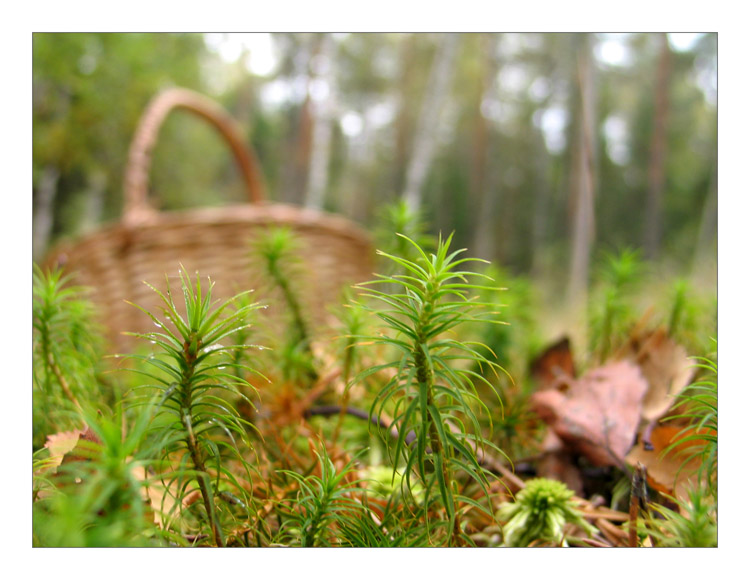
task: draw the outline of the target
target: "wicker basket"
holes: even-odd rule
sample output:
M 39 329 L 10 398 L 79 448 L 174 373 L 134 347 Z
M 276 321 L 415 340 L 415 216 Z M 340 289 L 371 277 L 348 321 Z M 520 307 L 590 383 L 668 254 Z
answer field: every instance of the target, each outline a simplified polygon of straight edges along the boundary
M 125 208 L 121 221 L 74 242 L 56 246 L 46 261 L 47 265 L 60 264 L 73 276 L 75 283 L 89 287 L 114 346 L 121 351 L 132 348 L 134 340 L 122 331 L 141 332 L 153 330 L 153 322 L 125 300 L 158 312 L 159 298 L 143 281 L 148 282 L 161 290 L 166 287 L 165 274 L 176 280 L 181 263 L 192 276 L 196 271 L 215 282 L 214 297 L 225 299 L 242 290 L 261 286 L 260 266 L 251 251 L 251 241 L 266 228 L 280 226 L 289 227 L 299 239 L 306 276 L 300 287 L 313 326 L 325 324 L 328 303 L 340 300 L 343 286 L 372 277 L 373 254 L 370 239 L 364 231 L 346 219 L 321 212 L 288 205 L 267 203 L 261 174 L 253 153 L 243 143 L 233 121 L 225 111 L 209 99 L 186 89 L 170 89 L 161 93 L 150 103 L 141 120 L 131 145 L 125 177 Z M 215 126 L 230 145 L 246 185 L 251 204 L 168 212 L 158 212 L 149 207 L 147 196 L 150 155 L 163 120 L 175 107 L 191 111 Z

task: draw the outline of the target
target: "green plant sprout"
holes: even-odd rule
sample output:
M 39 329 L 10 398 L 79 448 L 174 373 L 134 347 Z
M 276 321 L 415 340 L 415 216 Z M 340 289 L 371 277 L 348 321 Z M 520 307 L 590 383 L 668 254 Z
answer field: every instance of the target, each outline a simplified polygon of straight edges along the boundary
M 70 279 L 64 276 L 60 270 L 44 271 L 35 264 L 33 275 L 33 353 L 34 413 L 33 418 L 34 448 L 42 447 L 46 435 L 60 430 L 81 427 L 81 400 L 93 405 L 104 405 L 106 401 L 106 392 L 96 377 L 102 356 L 103 339 L 98 327 L 94 322 L 94 307 L 88 299 L 84 288 L 70 284 Z
M 595 273 L 598 286 L 591 301 L 589 314 L 590 338 L 589 350 L 598 362 L 604 362 L 617 346 L 617 340 L 623 337 L 634 320 L 634 313 L 632 305 L 633 294 L 645 269 L 640 253 L 636 250 L 625 249 L 617 253 L 604 253 Z
M 639 522 L 639 531 L 652 537 L 655 546 L 664 547 L 716 547 L 718 543 L 718 534 L 715 503 L 707 498 L 703 490 L 699 488 L 693 488 L 688 491 L 688 499 L 678 502 L 681 510 L 675 511 L 657 504 L 650 504 L 651 509 L 657 514 L 649 513 L 649 517 L 643 522 Z
M 567 521 L 582 528 L 590 535 L 596 532 L 596 528 L 583 518 L 572 500 L 574 493 L 564 483 L 544 478 L 538 478 L 526 481 L 526 487 L 516 495 L 515 501 L 503 504 L 498 511 L 498 518 L 506 522 L 502 529 L 504 545 L 511 547 L 525 547 L 536 541 L 550 542 L 555 545 L 566 545 L 563 526 Z
M 676 445 L 685 446 L 681 451 L 686 457 L 683 465 L 698 457 L 701 464 L 698 471 L 698 480 L 713 497 L 717 496 L 718 429 L 718 363 L 710 358 L 696 357 L 698 363 L 696 367 L 705 372 L 704 376 L 684 389 L 678 396 L 674 408 L 682 408 L 682 412 L 668 417 L 663 420 L 688 419 L 690 423 L 674 437 L 674 442 L 663 451 L 668 454 Z
M 352 301 L 351 289 L 347 288 L 343 294 L 343 307 L 336 310 L 336 314 L 340 324 L 339 330 L 341 335 L 336 339 L 340 346 L 341 376 L 344 387 L 341 403 L 341 409 L 331 439 L 334 444 L 338 439 L 346 414 L 350 399 L 352 380 L 355 370 L 359 363 L 358 337 L 362 335 L 367 325 L 367 318 L 368 312 L 359 305 Z
M 381 303 L 386 308 L 373 308 L 373 313 L 386 324 L 392 334 L 368 338 L 394 349 L 396 358 L 390 362 L 373 367 L 359 374 L 358 381 L 387 368 L 396 371 L 376 395 L 370 410 L 371 416 L 380 416 L 387 404 L 392 403 L 394 420 L 400 427 L 394 454 L 393 479 L 397 474 L 399 461 L 403 459 L 407 497 L 414 498 L 414 474 L 425 495 L 422 509 L 428 526 L 432 520 L 430 508 L 436 502 L 441 505 L 445 516 L 434 522 L 434 528 L 443 530 L 443 536 L 438 541 L 452 545 L 469 543 L 470 539 L 461 528 L 459 505 L 469 505 L 491 513 L 483 504 L 461 493 L 457 477 L 460 472 L 476 482 L 489 500 L 488 472 L 477 461 L 477 448 L 489 446 L 503 453 L 482 436 L 477 409 L 489 415 L 486 405 L 477 394 L 473 381 L 480 381 L 492 388 L 487 379 L 473 369 L 475 362 L 490 368 L 501 368 L 478 351 L 482 345 L 462 342 L 450 337 L 450 333 L 461 323 L 488 319 L 475 312 L 480 305 L 466 294 L 471 290 L 479 290 L 483 287 L 467 282 L 471 278 L 487 278 L 480 274 L 456 269 L 461 265 L 482 260 L 458 257 L 464 250 L 449 252 L 452 235 L 445 240 L 440 239 L 435 253 L 428 256 L 418 244 L 405 236 L 399 235 L 415 248 L 418 258 L 412 261 L 382 252 L 378 253 L 399 265 L 406 274 L 378 275 L 378 279 L 359 285 L 363 296 Z M 399 288 L 401 292 L 387 293 L 371 288 L 380 283 Z M 407 444 L 406 436 L 412 430 L 416 436 L 413 444 Z
M 246 430 L 253 426 L 242 418 L 222 393 L 242 399 L 249 405 L 254 405 L 242 390 L 253 389 L 247 381 L 228 369 L 234 363 L 230 354 L 236 349 L 246 349 L 250 345 L 221 343 L 247 327 L 246 318 L 250 312 L 260 307 L 258 303 L 244 304 L 232 310 L 227 309 L 238 297 L 216 305 L 212 299 L 213 282 L 204 290 L 198 275 L 193 285 L 185 270 L 180 270 L 181 293 L 184 298 L 185 316 L 181 315 L 174 301 L 168 277 L 166 295 L 149 285 L 163 299 L 163 319 L 139 307 L 149 316 L 159 331 L 132 334 L 153 342 L 164 356 L 130 355 L 154 370 L 150 371 L 133 369 L 155 381 L 139 389 L 146 389 L 150 394 L 139 402 L 149 401 L 154 387 L 160 394 L 160 403 L 156 411 L 153 432 L 159 438 L 162 456 L 179 456 L 181 469 L 166 474 L 165 488 L 169 488 L 174 483 L 179 491 L 175 505 L 181 507 L 193 481 L 197 483 L 211 534 L 217 546 L 225 545 L 224 533 L 219 522 L 218 499 L 235 498 L 237 493 L 241 499 L 224 503 L 248 507 L 249 498 L 246 491 L 226 464 L 226 453 L 244 467 L 249 477 L 250 465 L 238 446 L 241 441 L 248 450 L 252 449 Z M 244 372 L 260 374 L 248 367 L 241 366 Z
M 266 273 L 272 285 L 280 291 L 285 313 L 289 315 L 288 335 L 285 343 L 279 351 L 281 355 L 281 370 L 285 380 L 302 380 L 312 383 L 318 376 L 311 347 L 311 332 L 303 310 L 303 306 L 298 293 L 293 289 L 294 281 L 300 274 L 300 261 L 297 253 L 300 241 L 289 228 L 273 227 L 258 238 L 255 243 L 255 251 L 263 261 Z
M 137 475 L 138 468 L 144 473 L 151 460 L 147 458 L 153 453 L 143 442 L 153 408 L 152 404 L 143 408 L 124 436 L 122 432 L 125 421 L 121 407 L 112 416 L 82 411 L 90 435 L 80 438 L 73 452 L 77 459 L 62 464 L 54 475 L 55 487 L 44 486 L 48 495 L 33 503 L 34 545 L 65 547 L 110 547 L 159 545 L 143 492 L 145 480 Z
M 537 331 L 534 313 L 537 306 L 531 281 L 519 276 L 513 276 L 507 272 L 493 265 L 489 265 L 481 272 L 501 287 L 482 293 L 481 299 L 497 308 L 502 308 L 504 313 L 504 324 L 481 325 L 476 331 L 482 342 L 490 347 L 497 355 L 499 363 L 513 375 L 524 372 L 534 353 L 543 347 L 542 341 L 537 335 Z
M 699 293 L 691 282 L 681 277 L 672 283 L 662 308 L 668 315 L 665 322 L 668 333 L 673 339 L 686 347 L 688 351 L 697 355 L 708 355 L 714 346 L 706 337 L 715 336 L 716 324 L 716 304 Z
M 270 371 L 292 388 L 278 406 L 291 420 L 275 433 L 276 407 L 256 409 L 252 374 L 264 379 L 251 340 L 258 332 L 259 306 L 246 291 L 224 302 L 213 299 L 213 282 L 179 271 L 179 288 L 166 287 L 159 310 L 142 310 L 155 325 L 151 332 L 131 333 L 151 345 L 152 350 L 114 356 L 135 362 L 123 383 L 104 375 L 102 341 L 87 294 L 59 272 L 34 271 L 34 368 L 33 545 L 38 546 L 282 545 L 305 546 L 363 546 L 565 545 L 584 540 L 567 532 L 573 524 L 590 536 L 595 530 L 578 509 L 572 491 L 559 482 L 531 479 L 513 502 L 493 507 L 490 480 L 503 471 L 488 453 L 527 457 L 515 441 L 529 442 L 537 432 L 524 413 L 527 392 L 517 389 L 506 369 L 511 364 L 518 372 L 533 339 L 532 304 L 526 286 L 507 294 L 515 330 L 496 319 L 499 304 L 495 279 L 513 287 L 520 281 L 450 248 L 453 236 L 438 239 L 432 253 L 406 235 L 396 235 L 407 254 L 378 253 L 394 265 L 372 281 L 359 284 L 356 302 L 346 293 L 337 333 L 338 365 L 329 375 L 344 383 L 341 405 L 295 406 L 297 394 L 316 371 L 291 262 L 292 237 L 270 231 L 267 265 L 276 265 L 275 291 L 291 295 L 288 332 Z M 638 521 L 637 532 L 659 546 L 716 546 L 717 538 L 718 366 L 714 352 L 696 359 L 701 375 L 677 396 L 670 418 L 685 429 L 675 438 L 686 463 L 701 460 L 694 487 L 678 509 L 653 504 Z M 687 287 L 678 283 L 664 318 L 674 333 L 700 329 Z M 630 314 L 624 296 L 611 297 L 604 310 L 610 352 Z M 631 288 L 629 280 L 637 268 L 631 258 L 614 259 L 600 289 Z M 70 429 L 87 430 L 61 460 L 60 444 L 74 443 Z M 307 451 L 310 436 L 321 440 L 309 456 Z
M 358 527 L 359 516 L 366 508 L 356 499 L 355 493 L 358 489 L 358 480 L 353 478 L 354 464 L 351 460 L 338 472 L 324 447 L 321 443 L 318 450 L 314 450 L 322 474 L 304 476 L 292 471 L 283 471 L 300 487 L 294 498 L 286 501 L 289 505 L 285 510 L 284 532 L 290 536 L 300 547 L 325 547 L 340 544 L 336 532 L 339 527 L 346 526 L 350 529 Z
M 433 236 L 427 234 L 427 224 L 421 212 L 412 208 L 403 200 L 400 199 L 383 207 L 378 216 L 378 224 L 376 228 L 374 237 L 378 248 L 382 249 L 385 253 L 411 260 L 416 259 L 417 254 L 412 244 L 405 240 L 412 240 L 420 247 L 424 249 L 434 249 L 436 241 Z M 387 274 L 394 274 L 399 265 L 389 259 L 385 265 Z M 403 236 L 394 236 L 392 232 L 400 232 Z

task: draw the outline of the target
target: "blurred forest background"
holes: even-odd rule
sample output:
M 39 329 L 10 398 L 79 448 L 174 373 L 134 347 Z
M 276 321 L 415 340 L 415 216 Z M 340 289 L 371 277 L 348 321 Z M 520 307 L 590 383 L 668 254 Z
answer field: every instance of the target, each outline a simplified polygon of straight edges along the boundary
M 636 250 L 647 262 L 674 275 L 685 276 L 715 292 L 717 248 L 717 34 L 465 33 L 302 34 L 38 33 L 33 36 L 33 253 L 38 261 L 54 241 L 83 233 L 119 218 L 122 207 L 122 180 L 129 143 L 145 105 L 159 90 L 173 85 L 191 88 L 218 100 L 237 119 L 261 161 L 272 200 L 326 209 L 375 228 L 385 206 L 400 198 L 422 212 L 431 233 L 456 231 L 454 243 L 518 276 L 526 276 L 551 297 L 584 297 L 597 255 L 628 249 Z M 245 198 L 232 155 L 212 128 L 190 116 L 177 113 L 167 120 L 159 139 L 150 176 L 152 196 L 162 210 L 241 202 Z

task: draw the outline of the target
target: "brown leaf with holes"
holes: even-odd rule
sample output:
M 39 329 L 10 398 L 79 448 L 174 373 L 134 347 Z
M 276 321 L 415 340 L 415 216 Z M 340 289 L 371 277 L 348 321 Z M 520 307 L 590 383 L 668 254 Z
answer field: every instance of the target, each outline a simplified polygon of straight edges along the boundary
M 623 466 L 626 455 L 633 445 L 641 415 L 641 405 L 648 386 L 638 366 L 630 361 L 617 361 L 591 370 L 579 379 L 568 381 L 569 387 L 566 393 L 555 390 L 537 392 L 531 398 L 532 407 L 569 449 L 584 455 L 596 465 L 608 465 Z
M 691 486 L 696 487 L 696 476 L 701 464 L 699 457 L 689 458 L 695 450 L 696 441 L 687 439 L 692 432 L 685 432 L 681 434 L 682 428 L 669 425 L 662 425 L 655 428 L 651 434 L 651 442 L 654 450 L 645 450 L 642 445 L 634 446 L 627 457 L 627 464 L 634 466 L 639 462 L 645 466 L 649 485 L 656 490 L 683 501 L 688 500 L 688 491 Z M 682 441 L 666 453 L 665 450 L 676 441 Z M 704 432 L 710 433 L 709 429 Z

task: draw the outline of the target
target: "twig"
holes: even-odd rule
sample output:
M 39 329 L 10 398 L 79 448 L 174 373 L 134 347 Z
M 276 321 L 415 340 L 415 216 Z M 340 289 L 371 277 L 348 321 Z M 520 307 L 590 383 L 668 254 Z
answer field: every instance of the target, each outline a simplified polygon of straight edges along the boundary
M 601 531 L 605 538 L 615 546 L 621 546 L 626 545 L 627 537 L 623 530 L 619 528 L 604 518 L 600 518 L 595 521 L 596 527 Z
M 597 540 L 593 538 L 577 537 L 569 537 L 568 540 L 569 543 L 580 543 L 592 546 L 593 547 L 598 547 L 607 548 L 614 547 L 611 543 L 607 543 Z
M 638 462 L 632 476 L 630 501 L 629 510 L 629 524 L 628 543 L 629 547 L 637 547 L 638 543 L 637 532 L 637 521 L 640 508 L 646 504 L 647 499 L 646 480 L 645 467 L 639 462 Z

